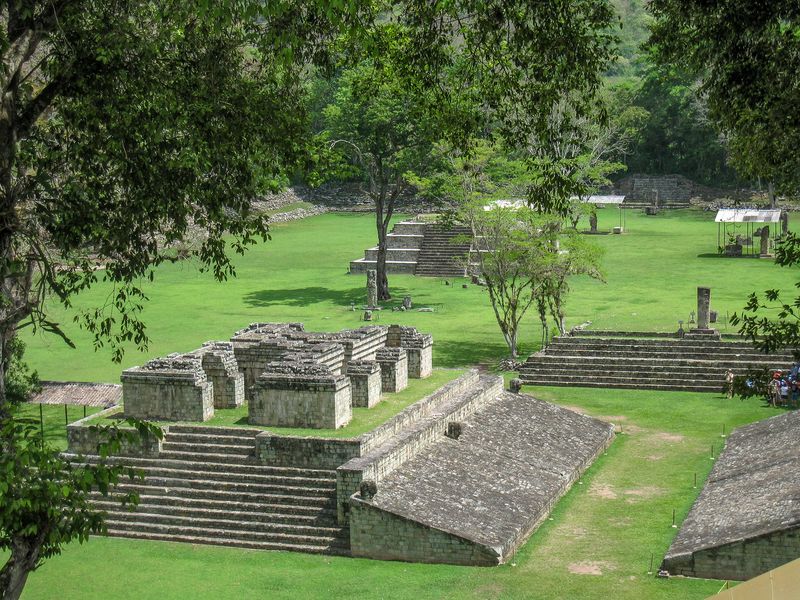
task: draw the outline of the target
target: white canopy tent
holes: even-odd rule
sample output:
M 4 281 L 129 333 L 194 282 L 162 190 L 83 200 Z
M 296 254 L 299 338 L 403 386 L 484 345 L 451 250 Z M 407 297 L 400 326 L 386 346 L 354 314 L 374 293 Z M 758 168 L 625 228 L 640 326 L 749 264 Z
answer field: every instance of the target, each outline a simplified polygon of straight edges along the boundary
M 758 255 L 761 248 L 754 243 L 754 239 L 763 227 L 767 227 L 770 232 L 769 236 L 772 241 L 779 236 L 782 210 L 777 209 L 730 208 L 718 209 L 715 220 L 718 226 L 718 252 L 730 254 L 729 247 L 741 245 L 741 255 Z M 755 226 L 761 224 L 760 228 Z

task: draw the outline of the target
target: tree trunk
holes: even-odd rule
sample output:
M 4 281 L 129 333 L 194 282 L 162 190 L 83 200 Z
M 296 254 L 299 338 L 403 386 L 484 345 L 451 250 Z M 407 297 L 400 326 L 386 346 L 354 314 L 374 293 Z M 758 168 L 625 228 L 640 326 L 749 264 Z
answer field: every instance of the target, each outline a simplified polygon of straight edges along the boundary
M 771 210 L 776 208 L 776 199 L 774 185 L 773 181 L 768 181 L 768 196 Z
M 380 223 L 378 226 L 378 237 L 379 239 L 376 266 L 377 276 L 377 296 L 379 301 L 386 301 L 391 299 L 386 268 L 386 258 L 387 250 L 386 229 Z
M 6 563 L 0 571 L 0 594 L 2 594 L 2 600 L 17 600 L 21 595 L 29 574 L 35 567 L 38 560 L 43 536 L 41 535 L 34 538 L 25 538 L 21 540 L 13 539 L 11 555 Z

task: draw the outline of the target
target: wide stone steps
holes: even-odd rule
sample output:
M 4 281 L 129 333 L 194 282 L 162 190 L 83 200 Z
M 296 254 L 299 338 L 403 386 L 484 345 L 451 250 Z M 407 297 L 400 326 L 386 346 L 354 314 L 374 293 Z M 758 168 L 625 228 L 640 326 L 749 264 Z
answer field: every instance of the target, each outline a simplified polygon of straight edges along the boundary
M 771 368 L 788 368 L 794 361 L 791 353 L 765 355 L 754 350 L 750 345 L 740 342 L 722 342 L 718 340 L 667 340 L 661 339 L 558 337 L 545 351 L 532 355 L 520 368 L 519 377 L 525 385 L 548 385 L 712 392 L 721 392 L 725 384 L 725 377 L 728 369 L 740 375 L 752 369 Z
M 627 358 L 623 356 L 595 356 L 565 355 L 556 354 L 543 356 L 528 360 L 523 366 L 532 364 L 535 368 L 577 366 L 583 369 L 597 370 L 632 369 L 662 369 L 668 366 L 672 372 L 709 370 L 724 373 L 731 368 L 735 373 L 744 371 L 752 367 L 757 367 L 762 364 L 767 368 L 782 364 L 789 365 L 792 361 L 781 362 L 766 360 L 762 361 L 744 360 L 727 360 L 667 358 L 662 357 L 657 361 L 646 358 Z
M 138 534 L 146 533 L 174 537 L 201 537 L 222 539 L 226 538 L 279 546 L 271 549 L 285 549 L 280 546 L 289 546 L 293 548 L 322 548 L 329 549 L 333 547 L 347 548 L 349 538 L 342 533 L 338 536 L 306 535 L 288 534 L 266 531 L 260 531 L 196 526 L 192 525 L 173 525 L 149 522 L 144 520 L 136 521 L 120 521 L 110 518 L 106 520 L 107 528 L 116 532 L 127 531 Z
M 239 531 L 246 531 L 265 534 L 275 534 L 289 536 L 323 538 L 336 538 L 341 536 L 341 528 L 333 526 L 321 526 L 310 524 L 281 523 L 272 520 L 265 522 L 252 519 L 250 514 L 243 515 L 247 519 L 236 519 L 228 515 L 209 518 L 192 514 L 188 516 L 152 511 L 147 507 L 143 507 L 134 512 L 125 512 L 115 511 L 106 519 L 115 523 L 132 523 L 145 522 L 149 524 L 173 527 L 187 527 L 209 529 L 221 529 Z
M 227 512 L 237 512 L 259 514 L 265 514 L 296 515 L 301 523 L 312 517 L 321 522 L 327 522 L 336 513 L 330 508 L 321 508 L 317 506 L 287 503 L 279 504 L 263 501 L 247 502 L 233 501 L 229 499 L 221 500 L 205 498 L 194 498 L 167 494 L 163 495 L 144 493 L 140 495 L 140 504 L 152 510 L 157 506 L 172 511 L 176 514 L 182 514 L 197 510 L 221 510 Z M 122 496 L 117 494 L 107 497 L 101 495 L 97 492 L 93 492 L 93 502 L 102 503 L 109 500 L 118 504 Z
M 105 512 L 108 533 L 112 535 L 143 539 L 205 543 L 263 549 L 345 554 L 349 553 L 349 531 L 338 526 L 336 515 L 336 471 L 259 465 L 254 458 L 255 436 L 262 430 L 180 425 L 168 427 L 159 458 L 116 457 L 108 461 L 135 469 L 143 475 L 143 479 L 122 477 L 110 496 L 104 496 L 97 491 L 90 492 L 90 499 L 96 508 Z M 130 493 L 138 494 L 139 502 L 133 511 L 121 504 L 120 499 Z M 85 457 L 65 454 L 74 463 L 98 463 L 101 459 L 96 456 Z
M 598 357 L 613 358 L 617 357 L 659 359 L 687 359 L 713 361 L 717 362 L 729 360 L 746 361 L 756 363 L 772 363 L 776 361 L 792 361 L 791 355 L 782 355 L 768 356 L 758 353 L 749 353 L 724 350 L 718 353 L 709 350 L 695 351 L 690 350 L 686 351 L 667 349 L 660 349 L 650 350 L 633 348 L 626 350 L 621 348 L 607 349 L 575 348 L 550 348 L 547 349 L 547 356 Z
M 220 537 L 201 535 L 191 535 L 195 532 L 177 534 L 113 528 L 109 527 L 107 531 L 109 535 L 143 540 L 177 542 L 234 547 L 261 550 L 293 551 L 307 553 L 349 555 L 349 547 L 330 544 L 319 545 L 293 544 L 279 542 L 257 541 L 250 539 L 240 539 L 232 536 Z
M 716 393 L 721 392 L 722 385 L 706 384 L 685 383 L 678 381 L 671 381 L 667 384 L 655 384 L 641 380 L 633 381 L 593 380 L 584 378 L 577 381 L 546 377 L 539 378 L 520 376 L 525 385 L 536 386 L 559 386 L 582 387 L 605 389 L 632 389 L 662 391 L 682 391 Z
M 294 490 L 266 492 L 241 491 L 193 487 L 171 483 L 167 485 L 149 485 L 147 481 L 140 483 L 123 480 L 115 488 L 122 492 L 136 492 L 137 494 L 178 496 L 188 498 L 257 503 L 262 502 L 278 505 L 298 505 L 322 508 L 329 508 L 335 506 L 335 495 L 326 495 L 323 491 L 315 495 L 310 495 L 306 492 L 299 494 Z
M 267 505 L 260 503 L 239 503 L 191 502 L 192 499 L 177 499 L 172 503 L 160 502 L 170 497 L 140 495 L 140 503 L 133 512 L 121 507 L 117 497 L 92 501 L 95 507 L 108 513 L 123 515 L 149 514 L 204 519 L 228 519 L 238 521 L 248 521 L 299 526 L 336 527 L 336 514 L 332 511 L 321 511 L 315 508 L 301 507 L 290 507 L 279 505 Z
M 425 232 L 425 236 L 417 260 L 416 275 L 425 276 L 450 277 L 462 277 L 466 274 L 464 266 L 458 264 L 458 259 L 468 253 L 471 247 L 471 243 L 452 243 L 457 236 L 470 235 L 470 230 L 465 227 L 455 227 L 451 229 L 445 229 L 436 225 L 429 225 Z
M 243 477 L 250 481 L 252 477 L 263 477 L 287 479 L 307 479 L 315 481 L 331 483 L 336 479 L 335 472 L 327 470 L 320 470 L 262 465 L 255 463 L 211 463 L 200 461 L 171 460 L 159 458 L 126 457 L 122 456 L 106 460 L 116 464 L 120 464 L 155 473 L 157 469 L 168 469 L 186 472 L 202 472 L 206 478 L 212 479 L 221 475 L 231 477 Z M 96 456 L 80 456 L 72 454 L 62 454 L 74 462 L 85 462 L 94 463 L 100 459 Z

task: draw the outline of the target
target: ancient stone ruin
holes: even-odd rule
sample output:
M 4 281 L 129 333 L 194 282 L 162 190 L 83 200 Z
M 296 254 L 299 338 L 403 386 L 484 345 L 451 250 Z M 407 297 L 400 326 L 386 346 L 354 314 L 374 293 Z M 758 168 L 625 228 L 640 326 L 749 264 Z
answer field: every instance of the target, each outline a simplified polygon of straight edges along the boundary
M 398 392 L 406 387 L 408 378 L 427 378 L 432 370 L 432 337 L 411 327 L 391 326 L 369 326 L 332 333 L 307 332 L 301 323 L 255 323 L 235 333 L 230 342 L 208 342 L 195 351 L 152 360 L 142 366 L 128 369 L 121 375 L 126 416 L 161 421 L 205 421 L 213 416 L 215 408 L 230 408 L 248 404 L 248 419 L 251 424 L 287 427 L 340 428 L 351 420 L 353 406 L 373 407 L 380 400 L 381 392 Z
M 800 481 L 800 459 L 794 449 L 800 434 L 800 413 L 794 411 L 742 427 L 731 434 L 724 450 L 717 460 L 702 490 L 667 553 L 661 568 L 669 574 L 704 578 L 741 580 L 748 579 L 800 557 L 800 515 L 797 504 L 797 492 Z

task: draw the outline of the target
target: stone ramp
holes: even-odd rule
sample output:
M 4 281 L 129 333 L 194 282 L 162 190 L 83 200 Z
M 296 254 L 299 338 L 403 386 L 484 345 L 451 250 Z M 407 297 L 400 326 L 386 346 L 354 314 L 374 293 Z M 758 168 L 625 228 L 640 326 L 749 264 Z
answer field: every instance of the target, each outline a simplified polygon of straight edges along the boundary
M 490 565 L 505 562 L 550 512 L 556 502 L 613 438 L 613 427 L 608 424 L 524 395 L 502 392 L 462 421 L 458 440 L 443 436 L 413 458 L 405 462 L 377 484 L 377 493 L 369 499 L 358 493 L 351 498 L 351 547 L 353 555 L 408 561 Z
M 800 556 L 800 456 L 796 451 L 800 433 L 800 413 L 794 412 L 775 417 L 737 429 L 729 438 L 725 449 L 718 459 L 705 485 L 664 558 L 662 569 L 674 575 L 722 579 L 745 580 L 765 572 Z
M 725 384 L 725 373 L 729 369 L 740 375 L 751 369 L 768 368 L 788 369 L 794 361 L 790 352 L 768 355 L 758 352 L 747 342 L 733 342 L 710 339 L 675 338 L 595 337 L 564 336 L 555 338 L 545 351 L 530 356 L 520 369 L 520 378 L 525 385 L 563 385 L 585 387 L 619 388 L 709 392 L 722 392 Z

